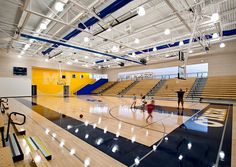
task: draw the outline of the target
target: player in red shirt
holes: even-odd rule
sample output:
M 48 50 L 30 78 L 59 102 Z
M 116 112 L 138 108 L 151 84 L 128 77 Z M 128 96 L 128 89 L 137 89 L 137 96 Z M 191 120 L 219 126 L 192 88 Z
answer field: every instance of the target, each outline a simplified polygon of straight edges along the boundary
M 147 124 L 148 123 L 148 119 L 151 118 L 153 118 L 152 113 L 155 108 L 155 102 L 153 99 L 150 104 L 146 105 L 146 108 L 149 115 L 148 116 L 146 119 Z

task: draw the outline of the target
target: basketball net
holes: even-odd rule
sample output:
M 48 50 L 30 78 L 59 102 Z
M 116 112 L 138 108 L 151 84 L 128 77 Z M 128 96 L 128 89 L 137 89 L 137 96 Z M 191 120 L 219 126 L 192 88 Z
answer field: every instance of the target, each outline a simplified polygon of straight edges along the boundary
M 59 69 L 59 78 L 57 82 L 57 85 L 66 85 L 66 83 L 65 79 L 62 78 L 62 70 L 61 63 L 60 61 L 58 65 Z

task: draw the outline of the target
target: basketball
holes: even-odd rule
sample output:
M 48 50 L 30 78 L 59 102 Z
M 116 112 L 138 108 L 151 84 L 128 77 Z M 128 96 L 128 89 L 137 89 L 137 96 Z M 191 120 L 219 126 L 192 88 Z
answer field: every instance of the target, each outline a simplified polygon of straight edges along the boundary
M 80 118 L 83 118 L 83 114 L 80 114 Z

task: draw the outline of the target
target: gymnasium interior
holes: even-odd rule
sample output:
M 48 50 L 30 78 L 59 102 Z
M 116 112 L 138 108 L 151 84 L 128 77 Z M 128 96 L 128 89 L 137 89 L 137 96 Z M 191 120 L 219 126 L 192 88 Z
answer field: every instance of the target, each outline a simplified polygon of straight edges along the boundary
M 0 0 L 0 167 L 139 167 L 236 167 L 236 0 Z

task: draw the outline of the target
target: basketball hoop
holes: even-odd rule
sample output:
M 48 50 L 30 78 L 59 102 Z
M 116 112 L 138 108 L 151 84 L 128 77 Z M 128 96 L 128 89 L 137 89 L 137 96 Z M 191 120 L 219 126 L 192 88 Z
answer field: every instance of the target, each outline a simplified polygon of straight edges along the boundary
M 58 63 L 60 64 L 58 64 L 59 68 L 59 78 L 57 82 L 57 85 L 66 85 L 66 81 L 62 78 L 62 72 L 61 63 L 63 62 L 59 61 Z

